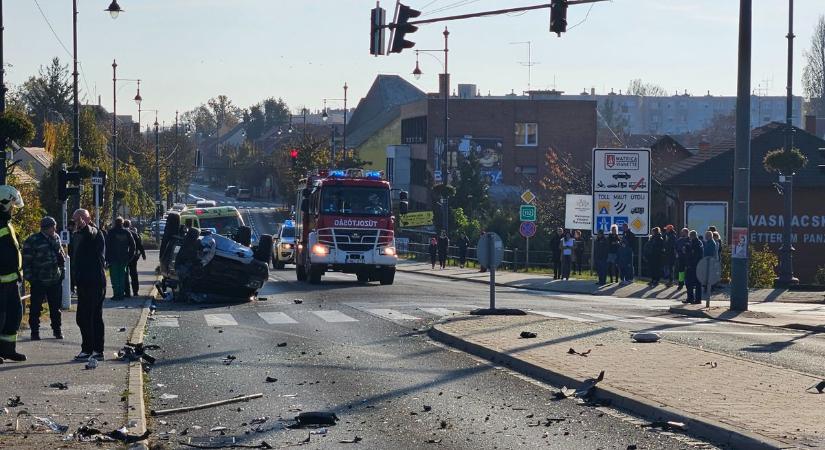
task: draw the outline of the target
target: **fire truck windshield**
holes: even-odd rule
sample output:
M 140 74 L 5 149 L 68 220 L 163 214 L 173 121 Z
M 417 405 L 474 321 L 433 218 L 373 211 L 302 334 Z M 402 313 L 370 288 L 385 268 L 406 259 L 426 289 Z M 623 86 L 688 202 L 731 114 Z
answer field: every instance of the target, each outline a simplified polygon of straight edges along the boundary
M 322 189 L 321 202 L 322 213 L 358 216 L 390 216 L 390 209 L 389 190 L 384 188 L 376 187 L 334 186 L 327 186 Z

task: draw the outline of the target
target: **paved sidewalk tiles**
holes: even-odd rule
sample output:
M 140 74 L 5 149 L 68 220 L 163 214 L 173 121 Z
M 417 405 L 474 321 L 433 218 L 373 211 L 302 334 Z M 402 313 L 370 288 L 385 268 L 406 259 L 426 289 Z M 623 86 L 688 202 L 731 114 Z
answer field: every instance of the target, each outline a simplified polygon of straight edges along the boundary
M 653 410 L 681 412 L 695 432 L 713 434 L 710 438 L 736 443 L 776 445 L 778 440 L 792 446 L 825 446 L 825 432 L 822 428 L 823 396 L 808 393 L 806 389 L 821 380 L 810 375 L 670 342 L 646 344 L 632 342 L 629 333 L 597 325 L 528 315 L 519 317 L 493 316 L 464 316 L 436 325 L 431 333 L 433 337 L 472 352 L 479 349 L 522 363 L 527 367 L 540 367 L 551 373 L 581 381 L 595 376 L 604 369 L 606 375 L 599 387 L 627 400 L 627 404 L 644 405 Z M 536 339 L 519 339 L 519 333 L 526 330 L 537 332 Z M 592 350 L 587 358 L 568 354 L 570 347 L 580 352 Z M 739 430 L 732 433 L 733 439 L 718 430 Z

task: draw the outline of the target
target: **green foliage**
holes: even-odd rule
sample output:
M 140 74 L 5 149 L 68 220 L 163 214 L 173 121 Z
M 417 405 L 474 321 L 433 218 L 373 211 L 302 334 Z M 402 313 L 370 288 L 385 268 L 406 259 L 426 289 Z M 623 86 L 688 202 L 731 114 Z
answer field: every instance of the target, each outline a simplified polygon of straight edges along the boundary
M 44 122 L 57 120 L 66 121 L 71 119 L 72 112 L 73 90 L 68 65 L 61 65 L 59 58 L 52 58 L 51 64 L 45 67 L 41 66 L 39 75 L 30 77 L 20 88 L 19 97 L 35 125 L 37 130 L 41 130 Z
M 825 285 L 825 266 L 819 266 L 815 274 L 815 280 L 817 284 L 821 285 Z
M 37 185 L 33 184 L 21 184 L 12 173 L 7 179 L 8 184 L 14 186 L 20 193 L 25 205 L 23 208 L 15 209 L 13 220 L 18 236 L 21 240 L 40 230 L 40 221 L 45 214 L 45 212 L 41 206 Z
M 723 244 L 721 252 L 721 258 L 720 262 L 721 268 L 721 280 L 724 282 L 728 282 L 731 278 L 731 251 L 729 246 Z
M 0 136 L 16 141 L 19 145 L 27 145 L 34 137 L 35 133 L 35 129 L 33 124 L 26 114 L 15 110 L 8 110 L 0 116 Z
M 773 286 L 776 276 L 775 269 L 778 265 L 778 258 L 774 252 L 765 244 L 760 251 L 751 246 L 750 251 L 749 264 L 749 272 L 748 277 L 749 283 L 749 287 L 754 288 L 769 288 Z
M 798 148 L 794 148 L 787 152 L 782 149 L 778 149 L 770 151 L 766 154 L 763 160 L 763 165 L 766 171 L 771 172 L 778 172 L 786 175 L 790 175 L 802 168 L 807 164 L 807 159 Z
M 453 183 L 455 189 L 450 199 L 450 208 L 462 208 L 466 215 L 471 218 L 480 217 L 485 217 L 490 209 L 490 201 L 488 193 L 489 187 L 481 173 L 481 167 L 476 152 L 470 152 L 468 157 L 459 156 L 458 163 L 458 171 Z
M 452 218 L 451 230 L 453 230 L 453 236 L 458 237 L 462 233 L 466 233 L 471 242 L 477 241 L 481 233 L 481 224 L 478 219 L 472 219 L 468 218 L 463 209 L 459 207 L 452 210 Z

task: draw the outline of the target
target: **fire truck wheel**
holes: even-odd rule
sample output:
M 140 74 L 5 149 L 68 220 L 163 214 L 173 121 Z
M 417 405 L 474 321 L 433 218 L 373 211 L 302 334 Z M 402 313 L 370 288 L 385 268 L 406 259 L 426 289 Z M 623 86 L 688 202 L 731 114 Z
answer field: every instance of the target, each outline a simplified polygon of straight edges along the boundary
M 357 281 L 362 284 L 367 284 L 370 280 L 370 274 L 366 272 L 359 272 L 355 275 L 357 276 Z
M 391 268 L 392 269 L 383 269 L 381 275 L 380 280 L 379 280 L 381 285 L 392 285 L 394 281 L 395 269 Z
M 295 271 L 296 269 L 296 275 L 297 281 L 301 281 L 302 282 L 307 280 L 307 274 L 306 272 L 303 264 L 298 264 L 296 259 Z M 304 257 L 301 261 L 305 261 Z
M 254 254 L 254 258 L 265 263 L 269 262 L 272 257 L 272 236 L 267 234 L 263 234 L 260 238 L 259 242 L 257 246 Z
M 307 275 L 308 281 L 309 279 L 310 284 L 319 284 L 323 273 L 323 269 L 315 265 L 309 265 L 309 272 Z

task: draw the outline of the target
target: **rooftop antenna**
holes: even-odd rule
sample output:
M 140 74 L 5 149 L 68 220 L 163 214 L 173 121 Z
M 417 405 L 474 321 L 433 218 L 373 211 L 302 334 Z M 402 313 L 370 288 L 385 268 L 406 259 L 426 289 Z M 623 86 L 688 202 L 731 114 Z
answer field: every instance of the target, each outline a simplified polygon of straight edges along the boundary
M 539 62 L 532 61 L 531 51 L 532 41 L 521 41 L 517 42 L 510 42 L 510 45 L 526 45 L 527 49 L 528 57 L 526 62 L 520 61 L 517 63 L 528 68 L 528 92 L 532 90 L 531 83 L 531 78 L 532 66 L 539 64 Z

